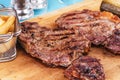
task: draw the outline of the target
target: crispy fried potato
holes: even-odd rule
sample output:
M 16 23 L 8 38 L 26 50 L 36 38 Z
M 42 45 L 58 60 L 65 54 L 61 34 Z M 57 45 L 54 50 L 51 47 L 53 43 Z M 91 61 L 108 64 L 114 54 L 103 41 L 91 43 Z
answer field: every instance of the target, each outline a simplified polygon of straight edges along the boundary
M 14 41 L 15 43 L 16 38 L 12 38 L 11 40 L 5 43 L 1 44 L 0 45 L 0 50 L 1 48 L 0 53 L 3 53 L 7 51 L 12 47 L 14 46 Z
M 1 17 L 0 20 L 0 26 L 4 24 L 5 22 Z
M 14 22 L 10 27 L 11 28 L 7 31 L 12 32 L 14 31 Z
M 10 16 L 2 15 L 0 15 L 0 18 L 2 18 L 2 20 L 7 21 Z
M 14 24 L 15 18 L 14 16 L 10 16 L 6 22 L 1 26 L 0 27 L 0 34 L 5 34 L 9 31 L 10 27 Z

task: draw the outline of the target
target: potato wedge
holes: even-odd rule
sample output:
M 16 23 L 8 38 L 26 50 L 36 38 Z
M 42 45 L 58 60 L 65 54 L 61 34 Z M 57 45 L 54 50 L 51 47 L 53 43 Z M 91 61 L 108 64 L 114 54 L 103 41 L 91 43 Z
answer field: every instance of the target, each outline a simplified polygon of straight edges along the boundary
M 0 27 L 0 34 L 6 34 L 12 25 L 13 23 L 14 25 L 15 17 L 14 16 L 10 16 L 6 22 L 1 26 Z

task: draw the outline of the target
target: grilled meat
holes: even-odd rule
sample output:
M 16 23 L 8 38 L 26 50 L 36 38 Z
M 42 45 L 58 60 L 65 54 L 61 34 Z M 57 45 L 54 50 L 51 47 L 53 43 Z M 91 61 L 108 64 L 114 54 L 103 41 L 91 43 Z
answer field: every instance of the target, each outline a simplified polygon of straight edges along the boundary
M 66 67 L 71 64 L 72 61 L 77 58 L 84 53 L 87 53 L 89 50 L 91 46 L 90 45 L 91 43 L 95 45 L 102 45 L 106 48 L 112 52 L 116 54 L 120 54 L 120 43 L 119 45 L 120 40 L 119 36 L 120 26 L 120 19 L 116 16 L 108 12 L 103 12 L 87 10 L 82 10 L 84 11 L 75 11 L 67 13 L 66 13 L 61 16 L 56 20 L 56 25 L 57 23 L 58 27 L 54 29 L 49 29 L 45 27 L 40 26 L 35 22 L 24 22 L 20 25 L 22 25 L 22 32 L 19 37 L 20 42 L 23 43 L 24 43 L 26 51 L 32 56 L 37 58 L 41 60 L 45 63 L 49 65 L 58 66 L 62 66 Z
M 91 43 L 95 45 L 102 45 L 106 47 L 107 49 L 116 54 L 119 54 L 120 52 L 119 52 L 120 50 L 119 41 L 118 39 L 119 35 L 116 35 L 112 32 L 114 31 L 117 29 L 120 29 L 120 18 L 115 15 L 114 15 L 111 13 L 107 12 L 103 12 L 87 10 L 86 9 L 82 11 L 75 11 L 66 13 L 62 15 L 56 20 L 56 24 L 61 28 L 66 29 L 70 29 L 74 30 L 75 34 L 79 35 L 83 35 L 84 36 L 89 40 L 90 40 Z M 119 31 L 117 30 L 116 32 L 120 33 L 119 32 Z M 117 39 L 117 43 L 116 41 Z
M 80 56 L 79 58 L 74 60 L 70 66 L 64 71 L 66 72 L 64 72 L 66 77 L 70 80 L 105 80 L 105 76 L 102 65 L 100 63 L 98 59 L 87 56 Z
M 116 16 L 108 12 L 90 11 L 92 10 L 85 10 L 81 11 L 75 11 L 67 13 L 66 13 L 61 16 L 56 20 L 56 24 L 60 27 L 66 29 L 71 29 L 75 30 L 76 33 L 84 35 L 84 36 L 92 42 L 92 44 L 97 45 L 102 45 L 107 39 L 109 37 L 112 35 L 112 31 L 116 28 L 116 26 L 120 21 L 120 19 Z
M 115 54 L 120 54 L 120 29 L 116 29 L 113 31 L 113 35 L 110 36 L 107 40 L 105 44 L 105 46 L 107 49 Z
M 83 36 L 77 36 L 73 30 L 59 29 L 53 29 L 53 30 L 45 28 L 45 27 L 38 26 L 38 24 L 33 22 L 24 22 L 20 25 L 22 25 L 22 32 L 19 37 L 19 40 L 25 44 L 27 46 L 26 51 L 32 56 L 38 58 L 44 62 L 45 63 L 49 65 L 58 66 L 62 66 L 66 67 L 71 64 L 72 61 L 77 58 L 81 55 L 83 54 L 81 53 L 87 53 L 89 51 L 90 45 L 90 41 Z
M 96 11 L 84 10 L 82 11 L 74 11 L 66 13 L 62 15 L 56 20 L 56 25 L 57 23 L 59 27 L 65 28 L 69 29 L 67 28 L 73 28 L 73 25 L 79 24 L 80 23 L 92 21 L 96 20 L 96 16 L 97 18 L 100 13 L 101 12 Z

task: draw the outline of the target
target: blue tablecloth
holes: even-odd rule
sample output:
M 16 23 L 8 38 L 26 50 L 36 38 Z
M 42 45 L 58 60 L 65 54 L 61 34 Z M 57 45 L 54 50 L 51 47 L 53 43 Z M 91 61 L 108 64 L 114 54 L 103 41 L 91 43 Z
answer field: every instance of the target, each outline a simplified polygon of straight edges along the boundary
M 67 4 L 60 3 L 59 0 L 48 0 L 48 5 L 47 12 L 53 11 L 57 9 L 62 8 L 69 5 L 82 1 L 83 0 L 65 0 L 66 2 L 65 3 Z M 10 7 L 10 1 L 12 0 L 0 0 L 0 4 L 2 4 L 8 7 Z M 38 15 L 43 14 L 43 12 L 39 10 L 35 10 L 34 13 L 35 13 L 34 17 Z M 68 5 L 68 3 L 69 3 L 69 4 Z

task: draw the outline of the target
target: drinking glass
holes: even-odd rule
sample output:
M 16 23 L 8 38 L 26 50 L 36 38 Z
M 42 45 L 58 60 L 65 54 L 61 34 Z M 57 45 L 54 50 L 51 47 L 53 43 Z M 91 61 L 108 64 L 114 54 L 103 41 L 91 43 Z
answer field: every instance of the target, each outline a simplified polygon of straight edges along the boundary
M 2 4 L 0 4 L 0 8 L 4 8 L 6 7 Z
M 34 14 L 34 12 L 32 6 L 30 2 L 30 0 L 11 0 L 11 7 L 13 7 L 17 12 L 17 13 L 19 20 L 22 20 L 27 19 L 33 16 Z
M 36 16 L 40 14 L 46 13 L 47 12 L 47 8 L 48 4 L 47 0 L 30 0 L 30 2 L 32 6 L 33 10 L 34 8 L 34 13 Z
M 15 59 L 16 55 L 16 44 L 17 36 L 20 34 L 21 30 L 18 19 L 16 12 L 13 8 L 0 8 L 0 62 L 10 61 L 11 60 Z
M 32 5 L 33 9 L 42 9 L 47 7 L 47 0 L 30 0 L 30 2 Z

